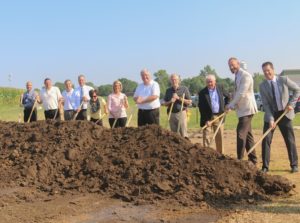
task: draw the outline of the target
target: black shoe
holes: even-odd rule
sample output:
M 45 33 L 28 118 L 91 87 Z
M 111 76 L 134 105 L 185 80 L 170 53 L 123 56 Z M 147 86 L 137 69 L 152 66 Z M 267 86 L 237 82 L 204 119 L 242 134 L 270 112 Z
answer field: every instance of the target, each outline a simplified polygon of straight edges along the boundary
M 263 167 L 261 171 L 265 173 L 267 173 L 269 171 L 268 168 L 264 167 L 264 169 Z
M 297 166 L 293 166 L 291 170 L 291 174 L 292 173 L 300 172 L 299 171 Z

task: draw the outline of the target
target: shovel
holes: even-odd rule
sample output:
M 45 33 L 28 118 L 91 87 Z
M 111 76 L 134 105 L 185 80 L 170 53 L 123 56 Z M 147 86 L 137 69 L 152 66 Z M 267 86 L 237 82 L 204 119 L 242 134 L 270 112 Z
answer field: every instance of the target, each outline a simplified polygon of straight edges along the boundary
M 263 135 L 247 153 L 248 156 L 256 147 L 273 129 L 271 126 Z M 280 117 L 276 120 L 274 124 L 277 126 L 278 123 L 289 111 L 287 108 Z
M 177 133 L 179 133 L 180 127 L 180 125 L 182 121 L 182 115 L 183 107 L 184 103 L 185 93 L 183 93 L 181 106 L 180 111 L 181 114 L 179 118 L 177 129 Z
M 223 121 L 225 117 L 225 116 L 224 114 L 218 126 L 217 127 L 216 131 L 215 131 L 213 136 L 211 140 L 212 141 L 210 141 L 208 146 L 210 147 L 211 143 L 214 141 L 217 134 L 219 130 L 223 123 Z
M 36 98 L 32 108 L 30 115 L 27 121 L 27 123 L 29 123 L 31 118 L 37 102 L 37 100 Z

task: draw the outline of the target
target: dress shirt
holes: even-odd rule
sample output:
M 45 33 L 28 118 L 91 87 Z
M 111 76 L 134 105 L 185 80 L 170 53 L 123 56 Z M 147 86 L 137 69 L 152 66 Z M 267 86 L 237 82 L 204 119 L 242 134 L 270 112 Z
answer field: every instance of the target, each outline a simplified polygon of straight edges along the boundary
M 64 99 L 64 110 L 74 110 L 74 94 L 73 96 L 74 89 L 72 88 L 68 93 L 65 89 L 62 93 L 62 95 Z
M 95 89 L 89 86 L 85 85 L 84 86 L 80 86 L 75 89 L 73 95 L 74 93 L 74 107 L 76 111 L 80 106 L 82 101 L 82 97 L 85 96 L 87 97 L 88 101 L 90 100 L 89 91 Z M 87 109 L 88 105 L 88 102 L 84 102 L 82 105 L 82 109 Z
M 210 98 L 211 100 L 212 112 L 215 113 L 219 113 L 220 104 L 219 102 L 219 98 L 216 87 L 213 89 L 208 89 Z

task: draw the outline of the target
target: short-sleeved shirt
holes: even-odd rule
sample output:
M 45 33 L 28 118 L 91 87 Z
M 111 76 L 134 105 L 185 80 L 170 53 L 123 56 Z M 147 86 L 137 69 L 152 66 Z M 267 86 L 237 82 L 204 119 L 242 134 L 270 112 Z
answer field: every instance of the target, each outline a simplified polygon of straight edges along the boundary
M 40 97 L 42 101 L 44 109 L 47 111 L 48 110 L 58 109 L 58 101 L 62 96 L 58 87 L 54 86 L 53 86 L 48 90 L 43 87 L 40 93 Z
M 187 87 L 183 86 L 179 86 L 176 90 L 172 87 L 171 87 L 166 90 L 166 93 L 164 99 L 166 102 L 170 101 L 172 98 L 174 93 L 178 93 L 176 94 L 180 97 L 182 97 L 184 93 L 185 94 L 184 99 L 191 100 L 190 92 L 189 91 Z M 176 100 L 174 103 L 172 111 L 172 113 L 176 113 L 180 112 L 181 108 L 181 106 L 182 102 L 180 100 Z M 183 104 L 183 108 L 184 110 L 188 107 L 187 106 L 186 104 Z M 167 111 L 169 112 L 170 108 L 170 106 L 169 106 Z
M 75 105 L 74 104 L 75 102 L 73 93 L 74 91 L 73 87 L 68 93 L 65 89 L 62 93 L 62 95 L 64 99 L 64 110 L 76 110 L 74 109 Z
M 110 113 L 109 118 L 113 118 L 115 117 L 120 118 L 127 117 L 126 110 L 125 106 L 124 105 L 126 99 L 126 95 L 124 93 L 120 93 L 119 95 L 113 93 L 108 96 L 108 109 Z
M 155 109 L 160 107 L 159 96 L 160 96 L 160 89 L 159 84 L 155 81 L 151 80 L 148 86 L 143 83 L 139 84 L 135 91 L 134 96 L 135 97 L 140 97 L 144 99 L 150 96 L 154 96 L 152 95 L 158 96 L 158 98 L 153 101 L 147 103 L 139 104 L 137 105 L 139 109 L 150 110 Z
M 75 89 L 74 92 L 74 106 L 76 111 L 80 106 L 82 102 L 82 97 L 85 96 L 87 97 L 88 101 L 90 100 L 89 91 L 95 89 L 89 86 L 85 85 L 82 87 L 80 86 Z M 82 109 L 87 109 L 88 105 L 88 102 L 83 102 L 82 107 Z
M 36 93 L 32 88 L 32 90 L 28 92 L 27 90 L 23 95 L 22 102 L 22 103 L 25 109 L 31 109 L 33 107 L 36 97 Z

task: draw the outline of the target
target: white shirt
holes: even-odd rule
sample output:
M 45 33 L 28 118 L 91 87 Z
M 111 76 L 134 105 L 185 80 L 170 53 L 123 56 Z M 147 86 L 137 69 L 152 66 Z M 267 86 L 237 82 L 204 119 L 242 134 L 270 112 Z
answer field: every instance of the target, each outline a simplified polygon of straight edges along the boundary
M 159 95 L 160 97 L 160 91 L 159 84 L 155 81 L 151 80 L 149 84 L 150 85 L 144 85 L 144 83 L 139 84 L 135 91 L 134 96 L 135 97 L 140 97 L 143 99 L 147 98 L 147 97 L 155 95 L 156 96 L 158 96 L 158 98 L 153 101 L 149 102 L 150 103 L 137 104 L 138 108 L 141 109 L 149 110 L 159 108 L 160 106 Z
M 52 86 L 48 91 L 44 86 L 41 90 L 40 95 L 40 99 L 42 100 L 43 106 L 46 111 L 49 110 L 58 109 L 58 101 L 62 96 L 58 87 L 54 86 Z
M 272 90 L 272 86 L 271 86 L 273 83 L 275 94 L 277 107 L 278 109 L 278 111 L 280 111 L 284 110 L 281 98 L 281 94 L 279 89 L 276 76 L 274 76 L 272 80 L 268 80 L 269 83 Z
M 75 107 L 74 103 L 75 99 L 74 101 L 74 94 L 73 96 L 74 89 L 72 88 L 68 93 L 65 89 L 62 93 L 62 95 L 64 99 L 64 110 L 74 110 L 74 105 Z
M 88 101 L 90 100 L 89 91 L 95 89 L 89 86 L 85 85 L 82 87 L 80 86 L 75 89 L 73 93 L 74 99 L 74 109 L 77 110 L 79 108 L 82 101 L 82 97 L 85 96 L 87 97 Z M 88 102 L 83 102 L 82 107 L 82 109 L 87 109 L 88 105 Z

